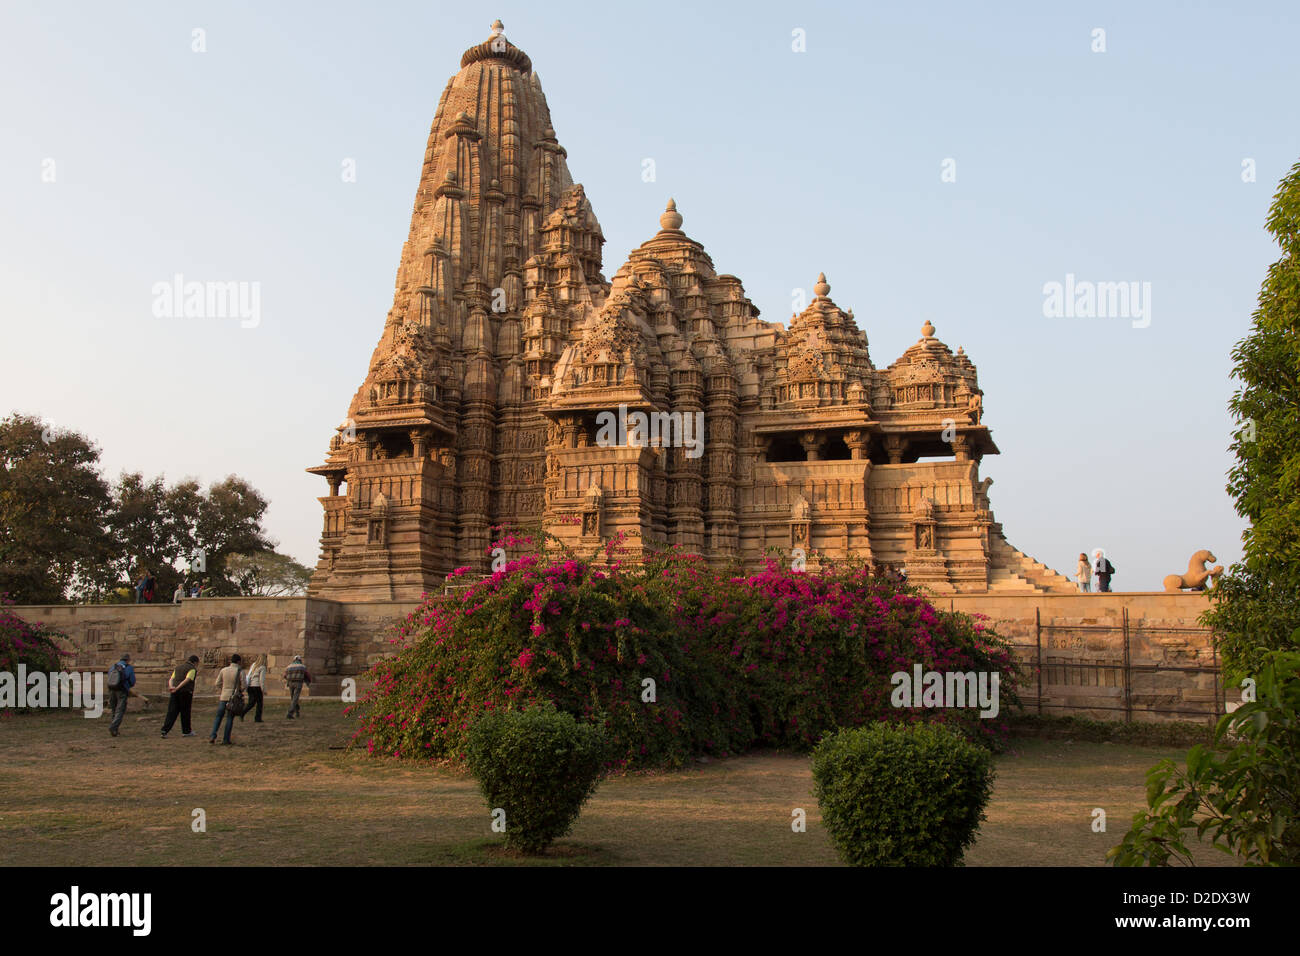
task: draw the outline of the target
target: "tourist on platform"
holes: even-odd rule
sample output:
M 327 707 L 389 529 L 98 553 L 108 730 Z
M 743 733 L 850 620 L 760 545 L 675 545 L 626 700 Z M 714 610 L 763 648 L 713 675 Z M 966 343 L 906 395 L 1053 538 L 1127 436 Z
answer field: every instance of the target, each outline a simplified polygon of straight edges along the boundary
M 263 722 L 264 689 L 267 673 L 267 654 L 260 654 L 249 669 L 246 679 L 246 684 L 248 692 L 248 701 L 245 713 L 240 715 L 241 722 L 248 711 L 256 706 L 254 722 Z
M 185 590 L 183 584 L 178 583 L 173 595 L 173 604 L 180 604 L 185 596 Z
M 1082 593 L 1089 593 L 1091 588 L 1091 568 L 1088 557 L 1086 553 L 1081 553 L 1078 558 L 1077 571 L 1079 588 Z
M 1103 592 L 1110 592 L 1110 583 L 1111 577 L 1116 570 L 1099 548 L 1094 553 L 1094 572 L 1098 581 L 1098 591 Z
M 156 580 L 151 571 L 146 571 L 143 594 L 144 603 L 153 603 L 155 591 Z
M 219 671 L 214 686 L 219 692 L 219 703 L 210 737 L 210 744 L 215 744 L 223 717 L 225 718 L 225 727 L 223 745 L 230 745 L 235 711 L 232 706 L 232 699 L 240 688 L 242 665 L 242 660 L 239 654 L 233 654 L 229 665 Z
M 110 688 L 109 710 L 112 715 L 109 731 L 111 735 L 115 737 L 119 735 L 119 731 L 125 715 L 129 696 L 136 696 L 132 689 L 136 682 L 136 675 L 130 662 L 132 656 L 128 653 L 123 653 L 118 662 L 113 665 L 113 669 L 121 670 L 120 682 L 118 688 Z
M 295 656 L 294 660 L 285 670 L 283 676 L 285 683 L 291 694 L 291 701 L 287 718 L 292 719 L 296 716 L 300 717 L 300 695 L 304 684 L 310 685 L 311 681 L 311 675 L 302 661 L 301 656 Z
M 147 572 L 142 571 L 139 578 L 135 584 L 134 588 L 136 595 L 136 603 L 139 604 L 145 603 L 144 595 L 146 584 L 148 579 Z
M 168 680 L 168 689 L 170 696 L 167 714 L 162 729 L 161 736 L 165 738 L 174 725 L 179 715 L 183 736 L 188 737 L 196 736 L 192 729 L 192 710 L 193 696 L 197 683 L 198 656 L 192 654 L 188 659 L 177 665 Z

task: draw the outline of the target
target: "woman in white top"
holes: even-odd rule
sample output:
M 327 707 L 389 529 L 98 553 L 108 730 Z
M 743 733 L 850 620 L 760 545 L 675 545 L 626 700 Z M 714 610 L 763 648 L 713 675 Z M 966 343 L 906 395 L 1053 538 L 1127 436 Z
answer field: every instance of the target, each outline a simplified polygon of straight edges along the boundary
M 1091 566 L 1087 556 L 1084 552 L 1079 555 L 1077 568 L 1078 576 L 1078 582 L 1081 593 L 1090 593 L 1091 571 Z
M 247 673 L 246 682 L 248 693 L 248 707 L 246 712 L 256 706 L 255 722 L 263 722 L 262 717 L 264 698 L 263 693 L 267 672 L 267 654 L 259 654 Z M 244 720 L 244 714 L 239 719 Z

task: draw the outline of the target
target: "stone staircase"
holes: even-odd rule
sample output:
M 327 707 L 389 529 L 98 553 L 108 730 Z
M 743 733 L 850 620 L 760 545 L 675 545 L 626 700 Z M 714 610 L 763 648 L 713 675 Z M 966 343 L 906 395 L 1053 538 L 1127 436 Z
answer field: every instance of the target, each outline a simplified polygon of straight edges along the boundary
M 1039 589 L 1029 580 L 1006 568 L 991 568 L 990 573 L 988 591 L 992 593 L 1019 594 L 1029 594 L 1040 593 Z
M 1010 545 L 1001 534 L 990 535 L 990 554 L 989 591 L 1001 593 L 1078 593 L 1077 583 Z

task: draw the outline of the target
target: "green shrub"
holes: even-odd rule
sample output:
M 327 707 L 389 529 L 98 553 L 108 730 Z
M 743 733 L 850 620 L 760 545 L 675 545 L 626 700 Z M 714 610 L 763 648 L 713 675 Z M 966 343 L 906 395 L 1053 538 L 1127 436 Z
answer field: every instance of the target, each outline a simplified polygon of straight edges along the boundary
M 557 711 L 552 704 L 543 704 L 523 710 L 497 711 L 480 718 L 469 731 L 466 761 L 490 807 L 505 810 L 505 846 L 530 854 L 540 854 L 556 839 L 569 833 L 582 807 L 598 786 L 609 749 L 603 729 L 576 721 L 572 715 Z
M 1300 653 L 1268 652 L 1256 686 L 1257 699 L 1220 718 L 1211 747 L 1196 745 L 1187 753 L 1185 770 L 1167 758 L 1147 773 L 1147 810 L 1139 811 L 1121 843 L 1109 851 L 1108 859 L 1121 866 L 1194 864 L 1185 840 L 1193 831 L 1199 840 L 1208 834 L 1212 845 L 1253 865 L 1300 865 Z
M 824 823 L 843 861 L 856 866 L 958 866 L 967 847 L 973 842 L 991 792 L 993 770 L 991 753 L 943 726 L 919 723 L 908 725 L 880 723 L 841 731 L 826 736 L 814 750 L 812 765 L 815 792 Z

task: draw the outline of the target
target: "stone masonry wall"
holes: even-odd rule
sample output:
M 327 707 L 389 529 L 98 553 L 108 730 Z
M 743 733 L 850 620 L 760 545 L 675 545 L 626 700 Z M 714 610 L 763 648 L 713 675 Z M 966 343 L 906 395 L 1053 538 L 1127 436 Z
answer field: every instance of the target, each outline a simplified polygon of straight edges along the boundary
M 1035 636 L 1040 635 L 1043 664 L 1042 713 L 1077 714 L 1121 721 L 1129 712 L 1134 720 L 1206 719 L 1221 708 L 1221 693 L 1215 689 L 1217 660 L 1211 638 L 1195 621 L 1208 604 L 1204 594 L 1138 593 L 1100 594 L 980 594 L 934 596 L 936 606 L 992 617 L 998 631 L 1017 645 L 1017 654 L 1030 674 L 1023 702 L 1031 713 L 1038 709 Z M 378 659 L 394 652 L 391 629 L 419 607 L 415 602 L 342 603 L 329 600 L 297 597 L 193 599 L 180 604 L 48 606 L 14 607 L 13 612 L 66 633 L 75 656 L 66 669 L 104 670 L 125 650 L 133 655 L 142 694 L 166 696 L 166 677 L 175 664 L 193 652 L 201 657 L 199 695 L 211 695 L 216 670 L 236 651 L 248 661 L 263 651 L 268 654 L 268 697 L 286 694 L 278 674 L 299 653 L 313 674 L 315 696 L 339 695 L 341 677 L 360 675 Z M 1128 698 L 1124 686 L 1124 614 L 1127 609 L 1129 640 Z M 1156 666 L 1206 668 L 1205 673 L 1148 669 Z
M 937 606 L 993 618 L 997 631 L 1016 645 L 1017 656 L 1029 671 L 1029 685 L 1022 697 L 1028 711 L 1037 711 L 1036 635 L 1041 639 L 1042 669 L 1042 713 L 1049 715 L 1069 714 L 1121 721 L 1128 710 L 1137 721 L 1210 719 L 1222 712 L 1222 691 L 1217 688 L 1217 654 L 1210 634 L 1196 622 L 1210 604 L 1205 593 L 1121 592 L 1113 593 L 1034 595 L 968 594 L 933 598 Z M 1128 699 L 1126 707 L 1124 680 L 1124 617 L 1128 611 Z

